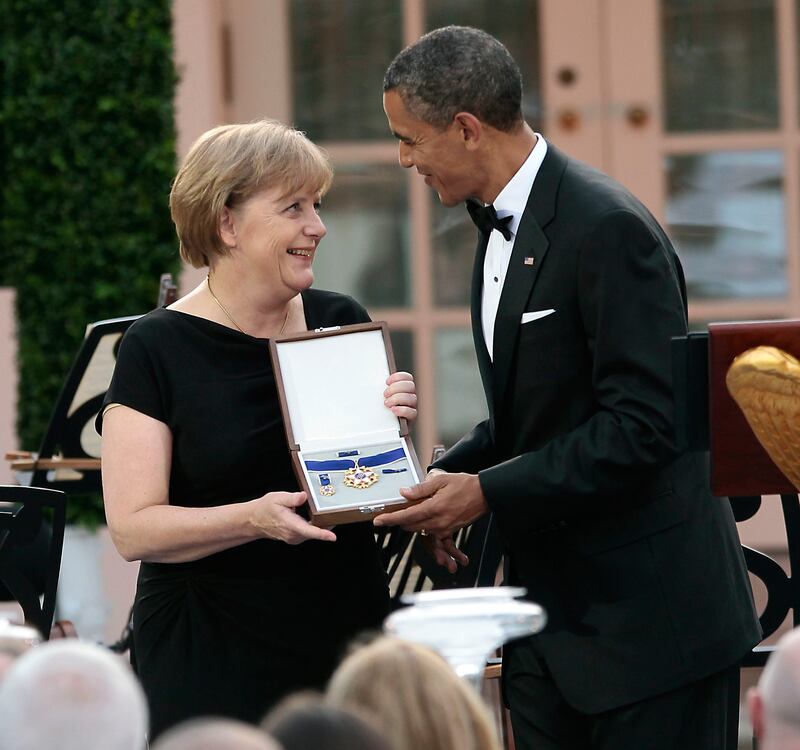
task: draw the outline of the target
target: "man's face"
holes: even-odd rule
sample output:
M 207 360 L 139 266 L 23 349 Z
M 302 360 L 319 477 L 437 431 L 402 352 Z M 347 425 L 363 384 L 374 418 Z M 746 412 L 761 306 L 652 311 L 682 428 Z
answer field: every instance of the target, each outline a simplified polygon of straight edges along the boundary
M 454 206 L 474 196 L 475 186 L 474 170 L 470 169 L 470 154 L 465 147 L 460 128 L 456 122 L 441 130 L 413 116 L 407 109 L 401 97 L 395 89 L 383 93 L 384 108 L 391 131 L 399 141 L 399 163 L 404 168 L 415 167 L 418 173 L 424 177 L 426 183 L 438 193 L 441 203 L 446 206 Z

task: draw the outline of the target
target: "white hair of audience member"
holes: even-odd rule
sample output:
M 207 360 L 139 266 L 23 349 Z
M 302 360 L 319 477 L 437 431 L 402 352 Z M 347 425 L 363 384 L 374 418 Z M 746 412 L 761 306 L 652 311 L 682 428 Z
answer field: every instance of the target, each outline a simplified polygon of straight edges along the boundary
M 777 649 L 770 657 L 756 687 L 749 689 L 747 699 L 754 732 L 759 742 L 759 750 L 800 750 L 800 629 L 795 629 L 782 637 L 777 644 Z
M 46 747 L 62 750 L 144 750 L 148 719 L 144 694 L 132 671 L 120 658 L 104 648 L 72 639 L 41 644 L 20 656 L 9 669 L 0 687 L 0 750 L 41 750 Z
M 41 637 L 38 631 L 34 628 L 14 623 L 0 616 L 0 683 L 5 674 L 17 658 L 41 642 Z
M 167 731 L 156 741 L 151 750 L 281 750 L 279 745 L 263 731 L 242 722 L 226 719 L 209 718 L 207 719 L 196 719 L 185 722 Z

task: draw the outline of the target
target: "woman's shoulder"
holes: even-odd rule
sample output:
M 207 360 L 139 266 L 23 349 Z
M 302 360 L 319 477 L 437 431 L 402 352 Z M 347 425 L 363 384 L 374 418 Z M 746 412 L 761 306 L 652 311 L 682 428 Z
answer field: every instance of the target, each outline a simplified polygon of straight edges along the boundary
M 137 346 L 148 351 L 153 355 L 163 356 L 170 359 L 179 354 L 185 354 L 192 346 L 213 347 L 216 341 L 223 338 L 228 329 L 214 322 L 176 310 L 165 308 L 157 308 L 141 316 L 128 329 L 123 339 L 122 346 L 127 347 Z
M 370 316 L 364 307 L 349 295 L 331 291 L 311 288 L 303 293 L 306 316 L 309 327 L 313 328 L 369 322 Z
M 146 342 L 157 341 L 179 328 L 181 324 L 181 315 L 165 308 L 156 308 L 135 320 L 127 330 L 125 337 L 129 339 L 137 338 Z

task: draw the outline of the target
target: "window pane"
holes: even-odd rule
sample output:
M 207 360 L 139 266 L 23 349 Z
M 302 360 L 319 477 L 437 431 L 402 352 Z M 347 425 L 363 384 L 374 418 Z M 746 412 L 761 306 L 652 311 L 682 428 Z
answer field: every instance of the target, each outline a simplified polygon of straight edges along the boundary
M 667 131 L 690 131 L 776 128 L 778 124 L 777 54 L 774 0 L 662 0 L 665 123 Z
M 314 140 L 386 139 L 390 136 L 381 104 L 382 82 L 385 69 L 402 46 L 402 4 L 392 0 L 291 0 L 291 46 L 294 93 L 294 123 Z
M 408 330 L 401 330 L 390 328 L 390 336 L 397 370 L 409 372 L 415 377 L 415 381 L 419 383 L 419 378 L 414 365 L 413 343 L 413 333 Z M 416 442 L 417 437 L 416 422 L 411 425 L 410 431 L 410 435 L 412 442 Z M 425 463 L 425 459 L 423 459 L 423 466 Z M 417 387 L 419 391 L 419 384 Z
M 408 372 L 415 374 L 413 350 L 413 336 L 412 331 L 390 328 L 390 337 L 397 370 Z
M 433 208 L 431 214 L 433 224 L 431 238 L 435 302 L 436 306 L 468 306 L 470 302 L 470 287 L 475 249 L 477 245 L 478 233 L 464 206 L 448 208 L 441 204 L 436 193 L 432 191 Z
M 438 441 L 449 448 L 478 423 L 486 419 L 488 414 L 476 358 L 471 331 L 467 329 L 441 329 L 436 332 L 436 378 Z
M 427 0 L 427 29 L 433 29 L 452 24 L 480 28 L 495 36 L 507 47 L 519 66 L 523 77 L 523 114 L 531 126 L 540 131 L 542 113 L 539 68 L 539 13 L 537 0 L 448 0 Z
M 713 321 L 703 318 L 690 318 L 688 322 L 688 333 L 707 333 L 709 323 L 714 322 L 720 322 L 718 321 Z
M 529 0 L 476 0 L 472 2 L 461 0 L 426 0 L 426 26 L 431 29 L 453 24 L 472 26 L 486 30 L 505 44 L 519 65 L 523 78 L 523 115 L 535 130 L 541 130 L 542 109 L 539 64 L 539 15 L 538 2 Z M 469 292 L 477 232 L 463 207 L 448 209 L 441 205 L 436 194 L 432 192 L 431 232 L 434 278 L 434 301 L 437 306 L 469 306 Z
M 776 151 L 754 151 L 750 152 L 717 152 L 667 157 L 668 197 L 666 211 L 668 229 L 683 263 L 690 297 L 697 299 L 782 297 L 788 293 L 785 272 L 785 227 L 783 185 L 784 180 L 781 154 Z
M 795 5 L 795 11 L 796 39 L 795 48 L 797 56 L 797 59 L 795 60 L 797 80 L 800 81 L 800 0 L 796 0 Z M 800 108 L 800 97 L 798 97 L 798 105 Z M 800 111 L 799 109 L 798 119 L 800 119 Z
M 333 187 L 323 200 L 321 215 L 328 231 L 314 260 L 315 286 L 349 294 L 368 308 L 409 306 L 410 298 L 408 241 L 409 233 L 406 180 L 395 164 L 337 167 Z

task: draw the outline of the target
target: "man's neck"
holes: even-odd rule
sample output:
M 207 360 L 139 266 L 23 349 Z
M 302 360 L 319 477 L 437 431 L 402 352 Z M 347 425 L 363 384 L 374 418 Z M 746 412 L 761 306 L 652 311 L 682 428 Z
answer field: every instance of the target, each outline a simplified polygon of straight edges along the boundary
M 474 196 L 487 204 L 493 203 L 497 196 L 517 172 L 528 157 L 536 144 L 537 136 L 527 124 L 523 124 L 521 128 L 509 133 L 494 131 L 490 147 L 485 154 L 485 169 L 486 179 L 480 189 L 480 194 Z

